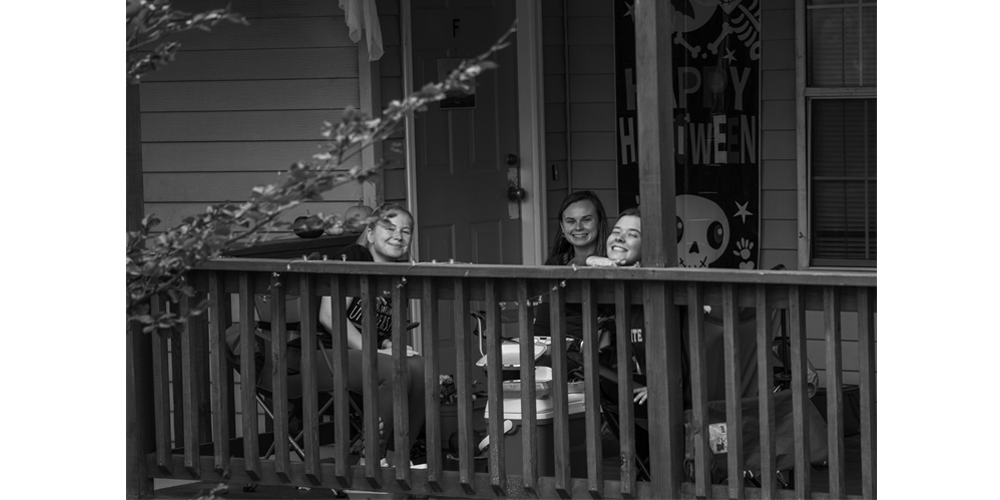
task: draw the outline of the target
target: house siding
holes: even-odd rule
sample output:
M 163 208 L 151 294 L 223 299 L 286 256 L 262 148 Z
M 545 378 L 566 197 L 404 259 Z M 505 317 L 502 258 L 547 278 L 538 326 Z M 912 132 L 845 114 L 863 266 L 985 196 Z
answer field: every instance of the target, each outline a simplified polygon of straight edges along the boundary
M 548 241 L 544 242 L 544 254 L 547 255 L 558 232 L 558 209 L 562 199 L 568 195 L 569 178 L 566 137 L 568 129 L 567 114 L 567 87 L 566 52 L 563 0 L 543 0 L 542 7 L 543 78 L 544 82 L 543 95 L 545 106 L 544 124 L 545 138 L 544 142 L 546 163 L 546 204 Z
M 798 269 L 797 250 L 797 195 L 796 138 L 795 41 L 794 6 L 793 2 L 763 2 L 761 17 L 762 50 L 761 55 L 761 202 L 760 269 L 770 269 L 782 264 L 788 269 Z
M 377 5 L 383 36 L 384 54 L 373 66 L 373 77 L 379 82 L 373 89 L 374 114 L 379 114 L 392 100 L 400 100 L 404 97 L 402 64 L 401 23 L 398 0 L 378 0 Z M 386 202 L 394 202 L 406 206 L 407 202 L 405 149 L 405 129 L 401 124 L 385 141 L 377 146 L 375 159 L 384 161 L 380 175 L 374 180 L 376 197 L 372 204 L 376 205 Z M 386 35 L 391 30 L 392 35 Z
M 144 203 L 145 214 L 155 213 L 165 228 L 180 223 L 185 216 L 203 211 L 207 204 L 246 200 L 255 185 L 279 183 L 278 174 L 296 161 L 309 161 L 322 144 L 321 128 L 324 121 L 337 121 L 346 107 L 361 108 L 363 91 L 376 96 L 379 110 L 391 99 L 401 98 L 400 44 L 398 2 L 378 1 L 385 54 L 371 72 L 377 83 L 369 85 L 359 73 L 359 46 L 350 40 L 343 13 L 333 1 L 309 0 L 274 2 L 263 0 L 233 0 L 231 10 L 247 17 L 250 26 L 220 24 L 209 33 L 186 33 L 179 37 L 182 47 L 175 62 L 145 77 L 139 91 Z M 307 213 L 342 213 L 372 189 L 351 182 L 326 194 L 323 201 L 305 202 L 282 216 L 288 221 Z M 403 163 L 397 161 L 376 184 L 375 192 L 405 203 L 405 188 L 398 190 Z M 174 8 L 194 13 L 217 7 L 214 3 L 192 0 L 173 1 Z M 360 156 L 347 160 L 340 168 L 349 169 L 362 163 Z M 391 140 L 401 141 L 401 129 Z
M 546 136 L 548 233 L 552 241 L 558 233 L 558 210 L 562 201 L 571 191 L 590 190 L 595 191 L 611 218 L 617 211 L 617 180 L 615 122 L 614 57 L 613 3 L 602 0 L 585 0 L 566 2 L 559 0 L 545 0 L 543 4 L 543 63 L 545 75 L 545 126 Z M 549 241 L 545 250 L 551 249 Z

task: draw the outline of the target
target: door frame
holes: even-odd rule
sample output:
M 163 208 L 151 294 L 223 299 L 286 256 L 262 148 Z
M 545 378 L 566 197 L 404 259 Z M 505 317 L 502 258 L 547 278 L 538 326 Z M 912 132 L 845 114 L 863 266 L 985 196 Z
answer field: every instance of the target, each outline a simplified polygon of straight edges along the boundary
M 547 238 L 546 209 L 546 198 L 547 188 L 545 175 L 543 77 L 541 25 L 541 3 L 534 0 L 516 0 L 516 10 L 515 15 L 518 20 L 518 30 L 516 34 L 518 85 L 518 112 L 520 175 L 521 186 L 528 193 L 521 205 L 522 265 L 541 265 L 544 261 L 543 255 Z M 415 118 L 411 115 L 405 119 L 405 161 L 407 206 L 416 220 L 419 216 L 415 164 Z M 413 93 L 412 19 L 411 3 L 407 1 L 400 1 L 400 15 L 404 96 Z M 410 249 L 412 258 L 419 261 L 419 249 L 415 247 Z

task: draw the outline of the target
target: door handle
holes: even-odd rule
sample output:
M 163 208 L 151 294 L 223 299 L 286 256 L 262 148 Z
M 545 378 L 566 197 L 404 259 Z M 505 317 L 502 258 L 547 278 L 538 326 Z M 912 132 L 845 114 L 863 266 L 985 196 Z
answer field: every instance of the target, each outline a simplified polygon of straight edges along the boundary
M 507 196 L 508 200 L 514 202 L 524 200 L 526 196 L 526 190 L 519 186 L 513 185 L 509 185 L 507 192 Z

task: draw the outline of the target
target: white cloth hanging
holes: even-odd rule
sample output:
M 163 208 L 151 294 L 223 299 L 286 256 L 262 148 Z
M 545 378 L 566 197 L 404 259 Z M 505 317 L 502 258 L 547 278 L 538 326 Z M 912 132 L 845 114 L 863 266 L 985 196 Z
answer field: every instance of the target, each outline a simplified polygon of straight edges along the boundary
M 370 61 L 378 60 L 384 54 L 382 37 L 376 4 L 376 0 L 338 0 L 339 6 L 345 13 L 345 22 L 349 29 L 349 38 L 356 43 L 361 39 L 362 28 L 365 32 Z

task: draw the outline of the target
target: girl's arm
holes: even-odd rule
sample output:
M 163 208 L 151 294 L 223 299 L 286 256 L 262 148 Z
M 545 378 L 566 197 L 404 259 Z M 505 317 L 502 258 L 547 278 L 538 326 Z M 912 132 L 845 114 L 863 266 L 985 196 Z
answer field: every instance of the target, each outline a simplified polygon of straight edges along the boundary
M 319 313 L 319 320 L 322 326 L 330 332 L 333 332 L 332 313 L 332 304 L 330 296 L 324 296 L 321 301 Z M 347 344 L 349 349 L 362 350 L 362 335 L 355 325 L 351 321 L 347 321 Z M 345 309 L 350 306 L 351 298 L 345 298 Z

